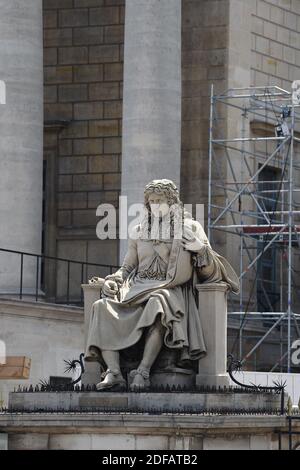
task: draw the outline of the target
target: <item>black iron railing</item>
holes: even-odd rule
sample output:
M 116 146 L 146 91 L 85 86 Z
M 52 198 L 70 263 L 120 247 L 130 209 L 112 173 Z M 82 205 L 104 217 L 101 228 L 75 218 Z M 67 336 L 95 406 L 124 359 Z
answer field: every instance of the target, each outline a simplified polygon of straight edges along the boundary
M 15 268 L 19 274 L 19 282 L 16 282 L 16 292 L 13 293 L 22 300 L 26 294 L 26 288 L 24 285 L 24 273 L 26 260 L 34 260 L 35 266 L 30 270 L 35 269 L 35 279 L 31 288 L 30 297 L 38 301 L 42 296 L 44 300 L 55 303 L 83 305 L 83 292 L 80 284 L 87 283 L 90 278 L 94 276 L 104 277 L 112 273 L 117 270 L 119 266 L 115 265 L 102 264 L 79 261 L 63 258 L 31 253 L 26 252 L 0 248 L 0 256 L 5 253 L 18 256 L 19 267 Z M 71 290 L 71 283 L 74 285 Z

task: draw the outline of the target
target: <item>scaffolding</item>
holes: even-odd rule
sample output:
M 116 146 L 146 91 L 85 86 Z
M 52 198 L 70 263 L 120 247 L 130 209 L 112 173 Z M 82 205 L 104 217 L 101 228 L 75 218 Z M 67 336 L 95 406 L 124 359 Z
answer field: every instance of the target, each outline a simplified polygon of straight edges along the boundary
M 230 259 L 237 258 L 233 253 L 240 253 L 235 262 L 241 285 L 238 303 L 233 297 L 229 299 L 229 323 L 235 326 L 237 331 L 233 346 L 241 360 L 243 364 L 273 335 L 279 346 L 278 357 L 270 369 L 290 372 L 297 369 L 292 361 L 294 341 L 300 338 L 299 324 L 300 309 L 300 261 L 300 106 L 296 103 L 292 93 L 276 86 L 241 88 L 230 89 L 221 94 L 215 94 L 212 85 L 210 105 L 208 226 L 208 236 L 213 244 L 223 243 L 229 252 Z M 246 342 L 249 337 L 256 342 L 250 347 Z M 252 333 L 259 329 L 257 336 Z

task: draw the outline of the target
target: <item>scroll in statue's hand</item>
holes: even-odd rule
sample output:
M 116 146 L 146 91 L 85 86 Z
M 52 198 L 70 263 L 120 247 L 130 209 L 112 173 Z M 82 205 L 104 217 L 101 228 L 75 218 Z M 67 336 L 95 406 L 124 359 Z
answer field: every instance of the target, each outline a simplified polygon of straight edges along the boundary
M 184 248 L 186 250 L 194 252 L 198 252 L 206 246 L 203 242 L 203 241 L 193 234 L 185 234 L 182 239 L 182 245 Z
M 115 281 L 111 279 L 106 279 L 103 286 L 103 294 L 107 297 L 113 298 L 117 295 L 119 291 L 119 287 L 116 281 Z

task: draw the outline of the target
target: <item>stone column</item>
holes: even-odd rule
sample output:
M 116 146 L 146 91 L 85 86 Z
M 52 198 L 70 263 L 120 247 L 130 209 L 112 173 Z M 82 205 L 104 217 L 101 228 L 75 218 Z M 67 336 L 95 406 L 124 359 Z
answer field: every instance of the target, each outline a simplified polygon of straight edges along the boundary
M 198 387 L 205 386 L 229 386 L 229 378 L 226 371 L 227 357 L 227 294 L 228 288 L 227 284 L 221 282 L 219 283 L 212 283 L 197 285 L 197 289 L 199 293 L 199 312 L 203 329 L 205 342 L 207 350 L 207 355 L 199 361 L 199 370 L 195 380 Z
M 0 179 L 0 248 L 37 253 L 41 253 L 42 211 L 43 145 L 43 43 L 42 0 L 0 0 L 0 79 L 6 83 L 6 104 L 0 107 L 0 152 L 1 158 Z M 14 293 L 18 291 L 20 276 L 20 255 L 6 254 L 0 251 L 0 293 Z M 24 293 L 34 291 L 36 278 L 35 263 L 31 258 L 24 258 Z
M 181 122 L 181 0 L 126 0 L 124 70 L 122 173 L 122 195 L 128 197 L 128 204 L 143 202 L 143 189 L 146 183 L 153 179 L 168 178 L 174 180 L 179 186 L 180 180 Z M 122 262 L 127 244 L 124 240 L 121 244 L 120 257 Z

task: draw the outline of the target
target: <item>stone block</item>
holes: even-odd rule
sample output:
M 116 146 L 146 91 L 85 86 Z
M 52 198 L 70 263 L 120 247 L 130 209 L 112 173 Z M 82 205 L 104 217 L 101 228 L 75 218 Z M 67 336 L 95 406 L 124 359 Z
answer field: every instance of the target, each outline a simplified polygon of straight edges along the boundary
M 120 6 L 119 15 L 119 23 L 121 24 L 125 24 L 125 4 L 124 6 Z
M 74 9 L 63 10 L 59 11 L 59 26 L 62 27 L 73 27 L 84 26 L 88 25 L 89 19 L 89 13 L 88 15 L 89 10 L 86 8 L 75 9 L 73 8 Z
M 64 83 L 68 83 L 72 82 L 73 78 L 73 75 L 72 66 L 51 66 L 49 67 L 44 67 L 44 76 L 45 84 L 51 84 L 57 83 L 55 84 Z
M 169 440 L 168 436 L 157 436 L 146 435 L 142 436 L 136 436 L 136 442 L 135 440 L 136 445 L 135 449 L 138 450 L 168 450 L 169 448 Z
M 118 120 L 97 120 L 93 121 L 89 121 L 89 136 L 92 137 L 105 137 L 118 136 L 119 132 L 119 125 Z
M 100 203 L 108 203 L 113 204 L 116 208 L 118 205 L 118 195 L 119 197 L 118 191 L 110 190 L 105 190 L 107 191 L 102 191 L 98 192 L 98 191 L 89 192 L 88 195 L 88 208 L 91 208 L 96 209 Z
M 72 8 L 73 6 L 73 0 L 43 0 L 43 7 L 45 10 L 48 9 L 63 9 Z
M 263 435 L 251 435 L 250 438 L 250 450 L 271 450 L 271 435 L 266 434 L 268 435 L 261 434 Z
M 68 48 L 63 47 L 59 48 L 59 55 L 58 53 L 59 60 L 59 64 L 67 64 L 65 65 L 72 64 L 81 64 L 88 63 L 88 47 L 82 47 L 79 46 L 75 47 L 66 47 Z
M 107 81 L 122 81 L 123 79 L 123 64 L 121 63 L 118 63 L 114 64 L 104 64 L 104 80 Z
M 89 86 L 89 96 L 91 100 L 102 100 L 119 99 L 119 83 L 117 82 L 107 82 L 103 83 L 99 83 L 91 84 Z
M 88 261 L 101 264 L 114 265 L 118 265 L 118 240 L 112 240 L 108 239 L 106 240 L 97 240 L 88 242 Z M 102 201 L 101 199 L 99 205 Z
M 59 142 L 59 151 L 60 155 L 72 155 L 73 149 L 72 140 L 70 139 L 60 139 Z
M 103 80 L 103 65 L 99 64 L 95 65 L 80 65 L 74 66 L 74 81 L 77 82 L 98 82 Z
M 105 4 L 105 0 L 74 0 L 74 7 L 77 8 L 82 8 L 87 7 L 85 8 L 92 7 L 102 6 Z
M 8 434 L 1 432 L 0 435 L 0 451 L 3 451 L 8 450 Z
M 50 48 L 46 47 L 45 49 L 44 47 L 44 52 L 43 56 L 44 64 L 45 66 L 50 65 L 56 65 L 57 63 L 57 49 L 55 48 Z
M 295 64 L 296 60 L 296 50 L 292 48 L 287 46 L 283 46 L 283 57 L 284 61 L 291 63 L 293 65 Z
M 98 45 L 94 46 L 90 46 L 89 55 L 89 62 L 92 63 L 107 63 L 118 62 L 119 60 L 119 46 L 117 45 Z
M 58 103 L 54 103 L 56 104 L 45 104 L 44 108 L 45 120 L 70 120 L 72 119 L 73 111 L 72 104 L 63 103 L 65 104 Z
M 103 139 L 99 138 L 90 138 L 88 139 L 76 139 L 75 138 L 73 148 L 74 146 L 74 155 L 97 155 L 102 153 L 103 151 Z
M 64 227 L 71 226 L 72 224 L 72 213 L 71 211 L 63 210 L 58 210 L 57 213 L 57 226 L 60 227 Z
M 104 154 L 116 154 L 121 153 L 122 145 L 121 138 L 119 137 L 112 137 L 110 138 L 105 138 L 104 141 Z
M 49 438 L 49 450 L 91 450 L 91 434 L 80 434 L 76 435 L 76 439 L 70 434 L 51 434 Z
M 202 5 L 202 18 L 203 24 L 207 27 L 211 26 L 214 27 L 219 26 L 226 25 L 228 12 L 228 6 L 227 2 L 216 0 L 211 0 L 208 2 L 204 2 Z
M 211 80 L 221 80 L 226 78 L 226 72 L 224 67 L 222 66 L 217 66 L 213 67 L 209 67 L 208 72 L 208 79 Z
M 119 6 L 125 5 L 125 0 L 105 0 L 105 4 L 108 6 L 112 6 L 121 5 Z
M 257 0 L 257 7 L 256 12 L 257 16 L 258 16 L 265 19 L 270 19 L 271 9 L 271 5 L 263 0 Z
M 272 23 L 265 21 L 264 22 L 264 36 L 273 40 L 276 40 L 277 34 L 277 25 L 275 25 Z
M 107 119 L 122 118 L 122 101 L 117 101 L 113 100 L 115 101 L 108 101 L 104 103 L 104 118 Z
M 113 172 L 118 171 L 119 167 L 119 156 L 117 155 L 96 155 L 98 156 L 93 156 L 89 157 L 88 165 L 88 169 L 89 173 L 100 173 Z
M 106 26 L 104 29 L 104 39 L 105 43 L 114 44 L 120 44 L 124 43 L 124 25 L 114 25 L 112 26 Z
M 284 20 L 278 21 L 279 24 L 283 24 L 290 29 L 297 30 L 297 21 L 298 17 L 296 14 L 289 12 L 285 11 L 284 14 Z M 272 9 L 273 11 L 273 8 Z
M 280 61 L 283 57 L 283 46 L 280 44 L 274 41 L 270 41 L 270 56 L 275 57 L 273 58 L 280 59 Z
M 109 25 L 118 24 L 119 22 L 119 8 L 117 7 L 100 7 L 98 8 L 91 8 L 90 11 L 90 15 L 89 19 L 90 25 Z
M 73 187 L 74 191 L 88 191 L 99 190 L 103 188 L 103 176 L 100 174 L 94 174 L 90 175 L 74 175 L 73 180 Z
M 91 227 L 95 228 L 98 221 L 97 217 L 96 216 L 95 210 L 91 210 L 85 209 L 87 210 L 73 210 L 73 219 L 72 219 L 74 228 L 75 227 Z
M 128 434 L 92 434 L 91 436 L 92 440 L 92 444 L 91 449 L 94 450 L 108 450 L 106 449 L 115 450 L 135 450 L 135 436 Z
M 83 209 L 87 207 L 87 193 L 85 192 L 62 192 L 58 193 L 58 209 L 63 210 L 71 209 L 69 210 L 77 209 Z
M 58 17 L 57 12 L 56 10 L 44 10 L 43 13 L 43 24 L 45 29 L 48 28 L 56 28 L 57 26 Z
M 8 448 L 10 450 L 48 450 L 48 443 L 49 435 L 46 433 L 32 433 L 21 433 L 13 434 L 9 437 Z
M 250 450 L 249 436 L 241 437 L 237 438 L 236 435 L 235 439 L 224 436 L 222 437 L 203 437 L 203 450 Z
M 276 40 L 280 43 L 284 44 L 289 45 L 290 33 L 288 29 L 283 27 L 278 26 L 277 29 L 277 33 Z
M 47 129 L 44 133 L 44 154 L 46 161 L 49 157 L 50 159 L 52 154 L 52 150 L 54 147 L 56 151 L 57 145 L 57 134 L 54 132 L 47 132 Z M 48 153 L 48 149 L 51 149 L 50 153 L 49 151 Z
M 265 54 L 269 54 L 269 51 L 270 41 L 264 37 L 256 36 L 256 51 Z
M 74 102 L 87 101 L 88 91 L 87 85 L 83 84 L 71 84 L 67 85 L 60 85 L 59 88 L 59 101 L 62 102 Z
M 59 160 L 59 174 L 68 174 L 85 173 L 87 170 L 87 157 L 82 157 L 76 156 L 78 157 L 60 157 Z
M 252 19 L 252 24 L 253 24 L 252 28 L 252 32 L 257 34 L 262 35 L 264 34 L 264 23 L 263 19 L 253 16 Z
M 104 42 L 104 30 L 102 27 L 96 26 L 95 27 L 89 26 L 90 27 L 74 28 L 73 31 L 73 44 L 76 45 L 91 45 L 100 44 Z
M 88 122 L 84 121 L 72 121 L 61 133 L 61 137 L 64 138 L 83 138 L 88 136 Z
M 82 120 L 84 119 L 88 120 L 93 119 L 101 119 L 103 116 L 103 103 L 101 102 L 84 102 L 86 103 L 82 103 L 74 104 L 74 119 L 78 120 Z
M 68 175 L 59 175 L 58 180 L 58 190 L 61 191 L 72 191 L 72 176 Z
M 104 181 L 104 189 L 114 189 L 114 190 L 122 188 L 121 187 L 121 174 L 119 173 L 113 173 L 111 174 L 105 174 L 103 175 Z
M 44 47 L 67 46 L 71 46 L 72 44 L 72 29 L 70 28 L 61 28 L 57 29 L 44 29 Z
M 44 102 L 47 103 L 56 103 L 57 101 L 57 86 L 52 86 L 54 85 L 48 86 L 50 85 L 45 85 L 44 88 Z

